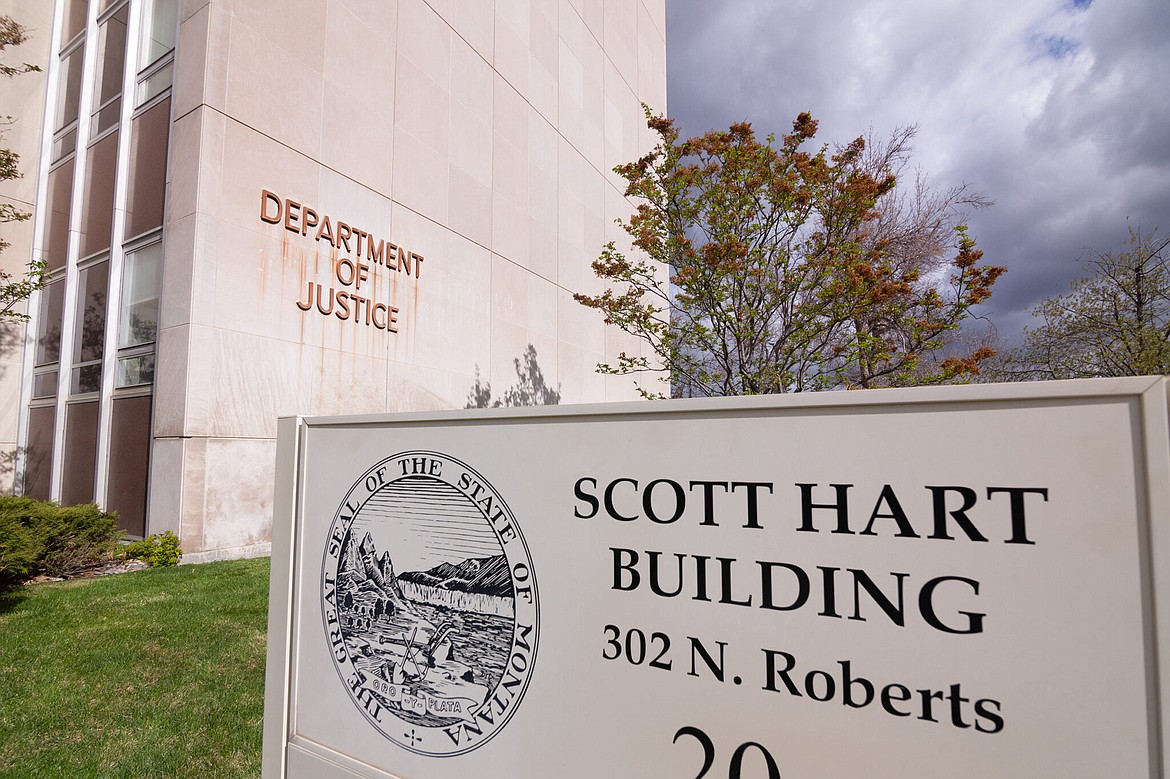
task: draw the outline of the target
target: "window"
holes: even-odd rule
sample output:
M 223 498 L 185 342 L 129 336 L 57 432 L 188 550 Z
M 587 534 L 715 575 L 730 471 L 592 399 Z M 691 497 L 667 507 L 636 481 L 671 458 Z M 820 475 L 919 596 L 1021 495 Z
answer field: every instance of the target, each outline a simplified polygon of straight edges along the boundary
M 57 393 L 64 300 L 64 280 L 59 280 L 51 283 L 41 291 L 41 309 L 38 316 L 36 330 L 36 347 L 34 359 L 35 364 L 32 395 L 33 399 L 55 398 Z
M 145 524 L 151 431 L 152 396 L 148 394 L 114 399 L 112 408 L 110 456 L 107 493 L 109 497 L 107 510 L 117 512 L 121 529 L 133 535 L 145 536 Z
M 65 452 L 63 472 L 69 476 L 62 481 L 61 505 L 74 505 L 93 501 L 96 481 L 97 443 L 99 428 L 99 403 L 95 401 L 69 404 L 66 411 Z
M 102 261 L 79 272 L 79 290 L 74 347 L 71 391 L 74 395 L 101 391 L 102 359 L 104 348 L 108 284 L 109 261 Z
M 75 123 L 78 119 L 82 79 L 82 70 L 84 55 L 84 42 L 72 48 L 73 50 L 63 55 L 58 73 L 58 88 L 54 127 L 54 132 L 59 131 Z
M 122 388 L 153 383 L 155 363 L 154 345 L 157 335 L 159 280 L 163 245 L 158 241 L 126 253 L 123 274 L 122 305 L 118 331 L 118 358 L 116 374 L 116 386 Z
M 68 42 L 85 30 L 88 8 L 88 0 L 67 0 L 66 5 L 64 27 L 62 37 L 62 42 Z
M 118 133 L 114 132 L 107 135 L 90 147 L 86 167 L 85 189 L 82 214 L 80 258 L 110 249 L 116 176 Z
M 71 209 L 71 199 L 74 177 L 75 163 L 74 159 L 70 159 L 51 171 L 48 176 L 46 198 L 47 212 L 42 242 L 46 261 L 50 270 L 61 271 L 66 267 Z
M 162 226 L 164 215 L 164 204 L 171 101 L 167 98 L 147 109 L 133 120 L 132 129 L 125 237 L 137 236 Z
M 138 86 L 135 106 L 142 106 L 169 89 L 173 81 L 173 56 L 178 30 L 178 0 L 146 0 L 140 39 L 138 70 Z
M 51 484 L 51 468 L 56 412 L 54 406 L 43 406 L 30 409 L 27 437 L 23 492 L 27 496 L 43 500 L 49 499 Z
M 95 89 L 93 99 L 94 109 L 91 130 L 93 138 L 117 124 L 120 117 L 122 82 L 124 73 L 129 5 L 124 5 L 100 25 Z
M 178 28 L 178 0 L 147 0 L 144 9 L 140 40 L 138 71 L 142 71 L 175 48 Z

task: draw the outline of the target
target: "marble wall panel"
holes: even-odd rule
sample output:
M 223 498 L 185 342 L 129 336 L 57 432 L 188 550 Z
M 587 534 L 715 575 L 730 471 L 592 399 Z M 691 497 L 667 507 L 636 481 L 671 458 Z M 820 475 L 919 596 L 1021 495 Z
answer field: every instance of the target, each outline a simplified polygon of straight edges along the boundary
M 0 493 L 5 495 L 12 494 L 15 488 L 15 478 L 16 474 L 15 467 L 18 449 L 16 443 L 0 443 Z
M 205 541 L 202 532 L 202 511 L 185 516 L 184 493 L 189 495 L 198 490 L 201 496 L 204 473 L 187 473 L 187 452 L 196 449 L 201 454 L 205 444 L 203 440 L 173 439 L 169 437 L 157 437 L 151 444 L 150 466 L 151 476 L 147 501 L 146 516 L 151 518 L 149 532 L 165 532 L 169 530 L 179 537 L 179 545 L 186 551 L 201 550 Z
M 188 414 L 188 381 L 191 327 L 185 324 L 179 326 L 163 328 L 158 332 L 155 392 L 153 407 L 153 427 L 155 436 L 177 437 L 186 435 Z
M 344 0 L 329 0 L 324 21 L 323 72 L 326 81 L 335 86 L 347 86 L 351 92 L 370 94 L 371 102 L 384 106 L 390 105 L 393 98 L 393 85 L 395 65 L 395 42 L 398 38 L 397 18 L 387 15 L 379 26 L 372 26 L 364 15 L 350 8 Z M 415 33 L 409 26 L 409 9 L 415 6 L 409 2 L 403 12 L 407 18 L 407 25 L 403 29 L 404 33 Z M 408 46 L 401 46 L 398 51 L 404 53 L 412 51 Z M 393 8 L 398 3 L 388 2 L 386 6 Z
M 392 184 L 394 122 L 393 118 L 396 93 L 396 17 L 390 18 L 388 26 L 371 26 L 363 15 L 337 0 L 331 0 L 327 20 L 322 121 L 325 127 L 322 136 L 321 161 L 323 165 L 381 192 L 388 192 Z
M 521 265 L 528 265 L 528 187 L 530 114 L 536 113 L 509 83 L 497 77 L 494 87 L 495 101 L 493 144 L 493 209 L 491 250 Z
M 211 53 L 210 43 L 212 8 L 207 4 L 192 13 L 184 16 L 180 25 L 177 48 L 184 54 L 176 59 L 173 92 L 173 114 L 176 118 L 181 117 L 205 103 L 204 93 L 208 74 L 208 58 Z
M 389 238 L 393 234 L 392 215 L 392 204 L 389 197 L 331 169 L 321 167 L 319 179 L 317 207 L 322 211 L 343 219 L 350 225 L 381 238 Z M 323 241 L 317 244 L 328 248 L 328 243 Z M 368 255 L 363 247 L 363 256 Z
M 559 143 L 556 128 L 541 115 L 529 111 L 528 120 L 528 157 L 529 185 L 531 213 L 550 222 L 555 221 L 555 192 L 559 167 L 558 152 Z M 551 210 L 538 211 L 543 207 Z M 540 184 L 535 183 L 539 176 Z M 548 201 L 539 203 L 535 200 Z
M 500 321 L 493 324 L 492 351 L 488 375 L 493 400 L 503 400 L 508 389 L 517 386 L 520 381 L 516 362 L 520 361 L 520 370 L 527 370 L 525 355 L 529 345 L 535 349 L 536 362 L 547 386 L 557 390 L 560 384 L 558 348 L 556 340 L 522 326 Z
M 205 138 L 204 127 L 204 118 L 212 112 L 200 108 L 177 117 L 172 125 L 170 142 L 171 180 L 166 199 L 165 218 L 167 222 L 177 221 L 195 214 L 199 204 L 200 169 L 202 153 L 214 154 L 214 141 L 209 137 Z
M 181 484 L 179 491 L 179 534 L 182 548 L 187 552 L 215 548 L 208 545 L 204 532 L 206 522 L 207 438 L 191 438 L 181 440 L 182 447 L 181 464 L 182 471 Z M 153 528 L 153 513 L 148 521 Z M 154 493 L 152 489 L 151 497 L 153 509 Z
M 554 283 L 537 275 L 527 274 L 527 327 L 532 331 L 555 341 L 559 336 L 558 298 L 562 291 Z
M 528 173 L 528 155 L 525 150 L 513 145 L 500 135 L 496 135 L 493 156 L 493 180 L 495 185 L 491 202 L 491 249 L 517 263 L 528 264 Z
M 398 58 L 394 110 L 394 124 L 397 131 L 407 133 L 440 155 L 447 155 L 449 148 L 450 126 L 450 92 L 446 81 L 438 81 L 408 58 L 400 54 Z
M 605 48 L 607 57 L 629 88 L 635 88 L 638 82 L 637 71 L 638 42 L 637 33 L 640 2 L 630 2 L 626 0 L 604 0 L 604 34 L 601 39 Z
M 199 256 L 196 245 L 201 235 L 197 228 L 198 216 L 192 215 L 167 224 L 165 252 L 169 252 L 162 268 L 163 277 L 160 286 L 159 328 L 164 329 L 191 322 L 193 277 L 195 259 Z
M 604 78 L 605 100 L 604 113 L 604 147 L 602 167 L 612 185 L 624 191 L 626 181 L 613 171 L 614 167 L 636 160 L 643 150 L 639 146 L 641 128 L 645 127 L 644 111 L 628 82 L 622 77 L 612 63 L 606 61 Z
M 328 5 L 320 0 L 278 0 L 280 2 L 251 0 L 214 0 L 214 3 L 233 16 L 234 26 L 246 26 L 258 36 L 257 43 L 267 48 L 283 50 L 318 74 L 324 70 L 326 17 Z
M 202 544 L 201 528 L 199 533 L 184 533 L 195 528 L 184 528 L 182 521 L 182 502 L 184 486 L 184 454 L 188 442 L 183 438 L 156 437 L 152 443 L 150 462 L 151 482 L 148 489 L 148 514 L 150 518 L 150 533 L 172 532 L 179 536 L 181 548 L 188 550 L 200 549 Z
M 450 25 L 457 36 L 469 45 L 488 63 L 494 59 L 494 28 L 495 6 L 494 0 L 480 0 L 476 2 L 465 2 L 461 0 L 430 0 L 431 7 Z M 452 72 L 459 73 L 458 66 Z
M 606 0 L 570 0 L 578 14 L 582 18 L 593 37 L 599 42 L 604 39 L 605 17 L 605 10 Z
M 430 411 L 464 408 L 468 402 L 468 398 L 475 381 L 474 366 L 467 372 L 454 372 L 423 366 L 409 366 L 399 363 L 389 363 L 387 378 L 387 412 Z M 482 364 L 485 380 L 488 364 L 486 348 Z
M 532 0 L 496 0 L 494 27 L 494 52 L 493 65 L 497 73 L 520 94 L 526 94 L 528 90 L 531 12 Z
M 584 65 L 575 50 L 564 39 L 559 42 L 561 49 L 558 59 L 559 81 L 557 121 L 563 135 L 569 143 L 579 149 L 584 145 L 584 131 L 583 124 L 585 120 L 584 97 Z M 571 17 L 580 23 L 575 15 Z
M 559 246 L 555 229 L 556 219 L 555 214 L 552 221 L 531 215 L 528 219 L 528 243 L 527 250 L 529 267 L 531 272 L 551 283 L 555 283 L 559 270 Z M 552 202 L 555 208 L 556 201 L 554 192 Z
M 175 329 L 172 338 L 182 337 L 185 341 L 186 370 L 182 373 L 175 372 L 173 379 L 162 375 L 156 376 L 155 397 L 155 416 L 157 425 L 161 417 L 160 412 L 164 404 L 175 404 L 180 393 L 184 404 L 182 417 L 178 421 L 180 429 L 179 435 L 195 437 L 208 435 L 211 427 L 211 421 L 216 413 L 215 383 L 219 374 L 219 368 L 216 364 L 216 344 L 214 327 L 194 324 Z M 159 349 L 159 359 L 161 363 L 168 348 L 179 349 L 183 344 L 178 341 L 166 342 L 169 331 L 160 332 Z M 168 426 L 167 434 L 173 434 Z
M 571 292 L 560 290 L 556 300 L 557 306 L 556 313 L 558 324 L 558 333 L 563 344 L 568 344 L 584 350 L 602 354 L 605 341 L 605 327 L 603 315 L 583 305 L 574 299 Z
M 188 322 L 208 325 L 213 324 L 217 305 L 215 281 L 218 269 L 218 230 L 214 228 L 217 223 L 212 217 L 200 215 L 168 224 L 164 239 L 164 258 L 160 296 L 160 326 L 165 327 Z M 183 306 L 181 298 L 185 292 L 188 296 L 187 308 Z
M 217 328 L 286 341 L 320 344 L 323 338 L 322 316 L 306 315 L 296 304 L 305 300 L 308 283 L 312 281 L 328 289 L 333 288 L 333 266 L 328 257 L 319 253 L 313 242 L 295 233 L 282 231 L 273 238 L 221 220 L 218 224 L 217 239 L 222 251 L 217 259 L 214 283 L 215 312 L 212 324 Z
M 462 75 L 451 83 L 449 123 L 451 169 L 473 179 L 480 185 L 491 190 L 493 175 L 493 128 L 494 112 L 493 89 L 494 75 L 488 63 L 462 39 L 456 39 L 453 50 L 454 69 Z M 453 205 L 452 218 L 458 217 Z M 451 198 L 457 197 L 453 188 Z
M 226 177 L 229 181 L 235 177 L 226 174 L 233 169 L 226 169 L 224 164 L 235 160 L 229 159 L 226 149 L 229 139 L 229 129 L 233 144 L 240 135 L 243 128 L 218 111 L 204 107 L 191 115 L 198 114 L 201 128 L 200 150 L 197 158 L 198 166 L 196 192 L 197 210 L 203 213 L 217 213 L 223 197 Z M 171 182 L 170 189 L 183 185 L 177 180 L 185 175 L 190 177 L 191 161 L 179 160 L 177 152 L 171 152 L 169 161 Z M 174 218 L 168 210 L 168 218 Z
M 493 220 L 493 198 L 491 188 L 466 173 L 460 168 L 452 165 L 450 171 L 450 211 L 448 227 L 456 233 L 486 249 L 491 243 Z
M 203 88 L 203 102 L 221 111 L 226 110 L 229 73 L 231 61 L 233 16 L 218 3 L 209 3 L 210 15 L 208 24 L 206 66 Z
M 205 456 L 204 514 L 202 522 L 203 549 L 244 549 L 270 540 L 276 451 L 276 440 L 222 439 L 207 440 Z
M 211 0 L 181 0 L 179 17 L 180 21 L 184 21 L 206 7 L 210 5 Z
M 637 94 L 640 101 L 648 105 L 654 113 L 667 113 L 667 106 L 665 48 L 664 28 L 659 26 L 651 10 L 644 4 L 640 2 L 639 7 L 637 56 L 638 60 Z
M 322 138 L 321 162 L 327 168 L 341 173 L 375 191 L 390 192 L 393 186 L 394 168 L 394 125 L 387 117 L 392 100 L 384 105 L 374 104 L 369 93 L 355 93 L 343 87 L 331 87 L 328 81 L 323 101 L 323 112 L 327 129 Z
M 330 349 L 319 349 L 314 360 L 309 360 L 302 366 L 306 381 L 310 382 L 312 387 L 308 413 L 316 415 L 338 415 L 383 413 L 387 409 L 389 401 L 387 383 L 389 364 L 387 360 Z
M 198 337 L 203 328 L 192 327 L 192 359 L 199 350 L 207 353 L 202 370 L 192 372 L 189 387 L 188 434 L 194 436 L 227 436 L 275 438 L 276 421 L 281 416 L 311 413 L 311 366 L 319 364 L 319 347 L 274 340 L 225 330 L 211 330 L 207 337 Z M 199 416 L 197 407 L 207 407 L 208 413 Z
M 342 6 L 351 13 L 363 24 L 387 38 L 388 51 L 393 49 L 397 36 L 396 31 L 399 7 L 399 0 L 328 0 L 328 12 L 333 13 L 335 6 Z
M 526 97 L 530 104 L 549 122 L 556 122 L 558 113 L 559 65 L 558 4 L 554 2 L 532 2 L 530 14 L 530 46 L 528 54 L 528 86 Z
M 529 321 L 529 313 L 528 274 L 525 269 L 498 255 L 491 255 L 491 306 L 490 313 L 492 324 L 504 322 L 527 328 Z
M 653 24 L 658 38 L 665 41 L 666 35 L 666 7 L 664 2 L 658 2 L 642 0 L 641 5 L 641 12 L 647 16 L 651 24 Z
M 603 77 L 605 56 L 600 43 L 573 7 L 564 7 L 569 0 L 562 0 L 560 20 L 561 46 L 559 107 L 559 125 L 561 132 L 570 143 L 589 159 L 600 165 L 603 147 L 604 121 Z
M 481 120 L 491 122 L 493 117 L 494 107 L 493 83 L 496 75 L 492 68 L 490 59 L 466 40 L 456 37 L 452 46 L 452 70 L 459 76 L 452 79 L 450 85 L 450 93 L 455 101 L 468 108 L 475 117 Z
M 205 189 L 209 199 L 200 202 L 200 211 L 249 230 L 275 237 L 283 230 L 280 226 L 266 224 L 260 220 L 261 190 L 266 189 L 303 204 L 311 204 L 320 211 L 328 211 L 328 205 L 321 203 L 319 189 L 320 165 L 311 158 L 290 149 L 280 142 L 228 117 L 223 120 L 222 137 L 222 158 L 218 167 L 229 174 L 221 177 L 216 188 L 209 182 Z M 209 122 L 207 143 L 212 143 L 220 131 Z M 214 166 L 214 155 L 207 155 L 207 166 Z
M 599 398 L 604 398 L 606 391 L 605 377 L 596 371 L 596 365 L 606 359 L 601 351 L 593 351 L 562 341 L 558 346 L 558 374 L 561 384 L 561 404 L 597 403 Z
M 323 40 L 318 43 L 315 54 L 291 50 L 272 40 L 273 31 L 267 26 L 259 28 L 251 26 L 238 16 L 231 21 L 225 110 L 231 117 L 265 135 L 315 159 L 319 157 L 322 139 L 323 73 Z M 237 1 L 234 7 L 237 14 L 254 6 L 260 9 L 264 4 Z M 281 13 L 265 13 L 260 21 L 282 19 L 291 14 L 292 9 Z M 321 14 L 319 35 L 323 38 L 324 6 L 314 1 Z M 293 0 L 298 6 L 309 0 Z M 298 26 L 309 20 L 297 20 Z
M 392 190 L 395 201 L 440 223 L 445 223 L 448 217 L 450 201 L 449 196 L 449 158 L 401 128 L 396 126 L 394 139 L 395 159 Z
M 558 233 L 561 241 L 582 250 L 585 246 L 584 223 L 584 192 L 586 171 L 590 169 L 579 150 L 562 137 L 558 142 Z M 580 267 L 562 267 L 559 280 L 565 286 L 575 287 L 579 285 Z
M 497 73 L 493 81 L 494 114 L 493 119 L 493 131 L 521 149 L 527 147 L 528 112 L 530 109 L 523 95 L 514 85 Z
M 408 61 L 444 91 L 449 90 L 452 78 L 451 59 L 453 32 L 451 28 L 425 0 L 399 0 L 399 9 L 397 33 L 397 52 L 399 57 Z
M 389 357 L 393 362 L 436 369 L 471 376 L 476 362 L 485 362 L 491 337 L 490 326 L 491 260 L 487 249 L 403 207 L 395 205 L 393 219 L 396 241 L 427 257 L 419 278 L 401 278 L 394 299 L 400 301 L 401 325 L 399 335 L 392 341 Z

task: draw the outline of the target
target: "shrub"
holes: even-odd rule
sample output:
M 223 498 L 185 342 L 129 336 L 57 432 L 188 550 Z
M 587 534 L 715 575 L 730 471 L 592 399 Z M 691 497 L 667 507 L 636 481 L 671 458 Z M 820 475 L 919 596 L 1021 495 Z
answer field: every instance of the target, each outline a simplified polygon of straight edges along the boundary
M 131 542 L 123 547 L 119 552 L 124 559 L 136 559 L 144 561 L 150 568 L 176 566 L 182 554 L 178 537 L 172 531 L 167 531 L 161 534 L 153 534 L 142 540 Z
M 94 504 L 82 504 L 68 507 L 24 497 L 0 497 L 0 536 L 4 549 L 12 548 L 7 554 L 11 557 L 12 577 L 17 582 L 37 573 L 55 577 L 74 576 L 95 569 L 108 561 L 121 534 L 117 526 L 115 515 L 103 512 Z M 20 563 L 32 554 L 32 564 Z
M 16 584 L 28 577 L 36 564 L 41 549 L 32 531 L 17 518 L 5 513 L 0 513 L 0 589 Z

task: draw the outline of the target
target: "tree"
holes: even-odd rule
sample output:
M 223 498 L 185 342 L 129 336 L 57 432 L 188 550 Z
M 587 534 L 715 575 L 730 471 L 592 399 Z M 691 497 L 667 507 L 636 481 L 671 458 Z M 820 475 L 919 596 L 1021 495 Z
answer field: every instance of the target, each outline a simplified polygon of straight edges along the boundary
M 34 259 L 28 265 L 23 277 L 16 279 L 0 268 L 0 321 L 5 318 L 28 320 L 27 315 L 14 310 L 16 305 L 47 284 L 50 279 L 46 263 Z M 10 46 L 17 46 L 25 42 L 28 36 L 26 28 L 8 16 L 0 14 L 0 55 Z M 19 155 L 6 147 L 0 147 L 0 181 L 7 181 L 22 177 L 19 168 Z M 0 224 L 28 220 L 31 214 L 18 208 L 12 203 L 0 201 Z M 0 64 L 0 75 L 10 77 L 41 70 L 35 65 L 25 63 L 18 66 Z M 0 125 L 7 126 L 14 120 L 11 116 L 4 116 Z M 9 243 L 0 237 L 0 252 L 9 247 Z M 3 130 L 0 126 L 0 142 L 3 142 Z
M 601 279 L 616 285 L 599 295 L 574 295 L 580 303 L 605 313 L 606 322 L 642 339 L 654 358 L 620 353 L 616 361 L 597 366 L 603 373 L 655 375 L 675 395 L 720 395 L 794 392 L 845 387 L 897 386 L 948 381 L 974 373 L 992 351 L 984 347 L 938 357 L 975 305 L 986 300 L 1003 268 L 979 265 L 981 255 L 959 217 L 964 208 L 989 204 L 964 186 L 935 194 L 922 176 L 905 193 L 895 187 L 908 162 L 915 127 L 901 128 L 883 143 L 861 138 L 834 150 L 803 151 L 802 147 L 816 135 L 817 123 L 807 112 L 798 116 L 789 135 L 760 142 L 747 122 L 684 141 L 671 120 L 647 112 L 648 126 L 658 134 L 658 145 L 642 159 L 614 168 L 627 182 L 625 194 L 637 203 L 635 214 L 621 224 L 640 253 L 629 257 L 609 242 L 592 268 Z M 643 396 L 659 397 L 666 393 L 638 384 Z
M 1146 235 L 1131 225 L 1124 247 L 1118 252 L 1089 252 L 1079 260 L 1087 265 L 1089 273 L 1073 281 L 1070 293 L 1046 299 L 1031 311 L 1044 324 L 1025 331 L 1024 344 L 1008 353 L 998 374 L 1009 380 L 1057 379 L 1170 374 L 1170 238 L 1157 238 L 1157 230 Z

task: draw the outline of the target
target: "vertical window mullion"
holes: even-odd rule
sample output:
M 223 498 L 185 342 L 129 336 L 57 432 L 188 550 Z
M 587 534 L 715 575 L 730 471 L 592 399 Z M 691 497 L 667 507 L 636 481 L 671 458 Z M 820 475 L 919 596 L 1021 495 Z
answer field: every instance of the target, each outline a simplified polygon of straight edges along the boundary
M 135 102 L 130 97 L 135 83 L 135 63 L 138 57 L 139 35 L 135 34 L 140 25 L 142 2 L 131 2 L 127 26 L 126 47 L 123 70 L 122 97 L 119 127 L 114 212 L 110 253 L 108 300 L 103 360 L 97 456 L 97 472 L 95 500 L 101 505 L 106 506 L 112 419 L 112 392 L 114 388 L 117 353 L 118 327 L 121 317 L 124 258 L 123 239 L 125 227 L 130 147 L 132 136 L 130 124 Z
M 64 307 L 67 326 L 63 327 L 54 437 L 51 496 L 55 500 L 61 499 L 64 476 L 68 396 L 70 392 L 72 371 L 77 311 L 78 257 L 81 235 L 83 231 L 84 205 L 92 107 L 97 57 L 96 42 L 98 4 L 92 1 L 87 8 L 78 126 L 78 141 L 75 162 L 75 172 L 71 197 L 70 236 L 66 270 Z

